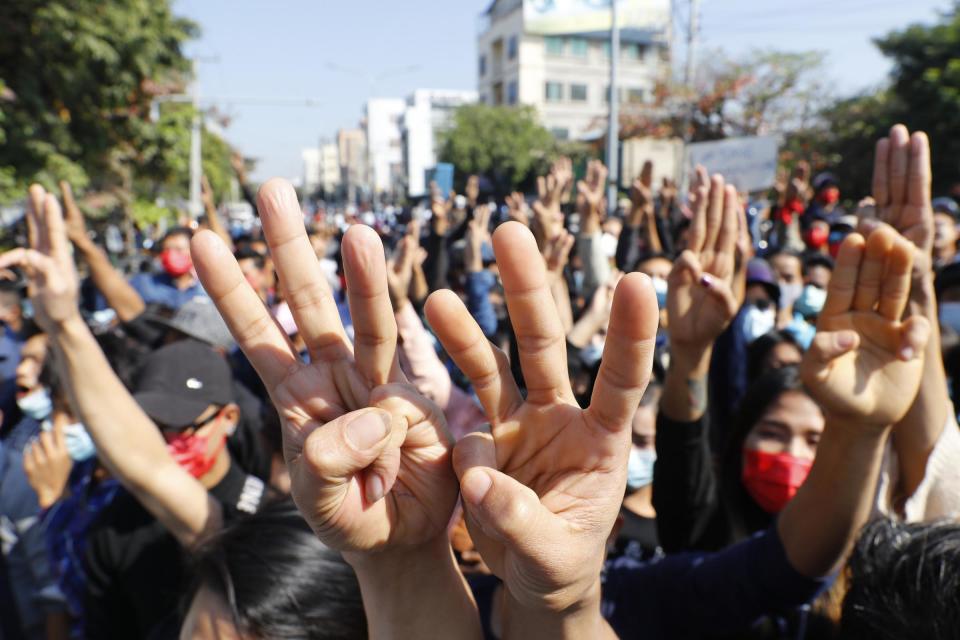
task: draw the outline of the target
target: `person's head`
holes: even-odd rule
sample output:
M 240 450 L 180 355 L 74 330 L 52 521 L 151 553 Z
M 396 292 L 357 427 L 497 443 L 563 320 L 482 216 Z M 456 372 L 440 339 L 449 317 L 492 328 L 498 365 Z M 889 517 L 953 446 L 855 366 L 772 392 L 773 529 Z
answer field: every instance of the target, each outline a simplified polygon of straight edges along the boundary
M 17 284 L 8 280 L 0 280 L 0 322 L 7 326 L 14 332 L 18 332 L 22 329 L 23 321 L 22 305 L 23 291 Z
M 160 252 L 159 257 L 164 271 L 170 276 L 176 278 L 189 274 L 193 266 L 190 250 L 190 242 L 192 235 L 191 229 L 187 227 L 174 227 L 165 234 L 159 244 Z
M 637 263 L 636 271 L 644 274 L 651 278 L 657 295 L 658 305 L 661 311 L 660 316 L 660 326 L 665 330 L 668 326 L 668 317 L 666 311 L 666 302 L 668 291 L 668 279 L 674 263 L 664 254 L 655 254 L 642 259 Z
M 750 259 L 747 267 L 746 286 L 744 305 L 740 319 L 740 327 L 748 344 L 775 328 L 778 308 L 781 296 L 781 292 L 775 272 L 765 260 L 758 258 Z
M 951 260 L 957 253 L 957 243 L 960 238 L 957 221 L 960 216 L 960 207 L 950 198 L 937 198 L 933 200 L 934 218 L 934 252 L 936 257 L 941 260 Z
M 951 330 L 956 334 L 960 334 L 960 263 L 953 263 L 944 267 L 937 275 L 935 281 L 936 296 L 939 308 L 939 319 L 942 328 Z
M 216 484 L 229 467 L 229 454 L 226 449 L 226 438 L 234 433 L 239 419 L 239 408 L 234 402 L 230 369 L 225 359 L 206 345 L 191 339 L 187 339 L 162 347 L 147 357 L 136 380 L 134 397 L 143 410 L 160 428 L 171 454 L 178 463 L 206 486 Z
M 823 412 L 804 390 L 796 367 L 789 366 L 769 371 L 750 384 L 743 398 L 729 434 L 721 465 L 725 506 L 738 535 L 746 535 L 768 525 L 770 516 L 779 512 L 795 494 L 809 472 L 824 425 Z
M 793 334 L 782 330 L 776 330 L 763 335 L 748 346 L 747 353 L 747 379 L 752 382 L 762 375 L 769 371 L 789 366 L 799 365 L 802 359 L 803 351 Z
M 804 259 L 802 272 L 804 284 L 810 284 L 818 287 L 824 290 L 828 288 L 834 266 L 834 262 L 830 257 L 819 254 L 811 254 Z
M 47 366 L 49 346 L 48 336 L 41 332 L 35 332 L 22 343 L 20 354 L 20 361 L 15 370 L 16 402 L 21 412 L 29 417 L 38 420 L 42 420 L 49 416 L 52 409 L 52 402 L 49 387 L 45 385 L 43 380 L 44 372 L 53 369 Z
M 776 275 L 781 293 L 781 306 L 785 308 L 792 308 L 793 302 L 799 297 L 803 287 L 802 266 L 801 259 L 797 253 L 784 250 L 769 256 L 768 261 Z
M 358 582 L 352 569 L 337 552 L 326 547 L 308 527 L 290 500 L 266 504 L 257 514 L 231 524 L 201 548 L 194 558 L 194 584 L 189 596 L 189 607 L 180 632 L 180 640 L 265 640 L 275 638 L 306 640 L 347 640 L 367 638 L 367 628 Z
M 662 388 L 658 382 L 651 380 L 634 415 L 632 422 L 632 441 L 628 467 L 627 492 L 634 491 L 651 485 L 653 481 L 653 472 L 656 456 L 655 440 L 656 436 L 656 419 Z
M 956 570 L 960 562 L 960 526 L 954 522 L 920 523 L 902 523 L 887 519 L 877 519 L 864 528 L 849 560 L 847 570 L 848 589 L 843 601 L 840 634 L 842 640 L 899 640 L 903 638 L 922 638 L 926 640 L 947 640 L 956 638 L 960 623 L 960 573 Z
M 835 205 L 840 200 L 840 190 L 835 176 L 828 172 L 823 172 L 814 177 L 812 181 L 812 186 L 814 190 L 814 196 L 817 202 L 822 205 L 827 206 Z
M 235 251 L 234 256 L 245 278 L 252 288 L 264 299 L 267 291 L 265 271 L 265 259 L 263 255 L 257 252 L 248 246 L 239 248 Z

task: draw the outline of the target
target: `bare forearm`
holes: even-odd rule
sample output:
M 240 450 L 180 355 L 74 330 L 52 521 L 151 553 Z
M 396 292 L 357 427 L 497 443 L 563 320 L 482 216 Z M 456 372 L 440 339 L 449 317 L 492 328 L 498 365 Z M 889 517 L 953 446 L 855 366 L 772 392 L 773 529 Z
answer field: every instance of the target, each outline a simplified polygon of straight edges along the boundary
M 69 394 L 72 406 L 83 422 L 96 445 L 98 458 L 125 487 L 184 545 L 192 546 L 208 532 L 220 529 L 220 511 L 202 486 L 173 461 L 156 426 L 142 410 L 114 373 L 99 346 L 78 314 L 63 324 L 53 337 L 58 366 Z
M 525 640 L 575 638 L 615 639 L 617 636 L 607 622 L 603 619 L 600 608 L 600 586 L 598 580 L 593 593 L 584 601 L 562 612 L 535 610 L 521 606 L 505 589 L 504 595 L 503 636 L 504 640 L 520 639 Z
M 384 553 L 344 554 L 348 562 L 354 567 L 359 581 L 371 639 L 440 638 L 467 639 L 482 638 L 482 631 L 475 603 L 468 587 L 456 565 L 452 550 L 444 533 L 434 541 L 415 549 L 403 549 Z
M 75 243 L 75 246 L 89 267 L 91 277 L 96 287 L 105 297 L 108 305 L 116 312 L 118 319 L 122 322 L 127 322 L 139 316 L 145 310 L 145 303 L 137 292 L 111 264 L 105 252 L 93 242 L 88 239 Z
M 671 362 L 665 378 L 663 393 L 660 404 L 660 409 L 669 418 L 678 422 L 693 422 L 700 419 L 706 411 L 708 399 L 707 386 L 710 358 L 712 354 L 712 347 L 703 348 L 691 346 L 674 345 L 671 355 Z
M 602 325 L 601 318 L 591 310 L 587 310 L 573 325 L 567 333 L 567 339 L 571 344 L 579 349 L 585 348 L 595 334 L 601 329 Z
M 557 276 L 551 284 L 551 294 L 555 302 L 564 332 L 567 333 L 572 329 L 573 323 L 573 316 L 568 289 L 566 283 L 561 276 Z
M 871 512 L 886 439 L 890 429 L 877 427 L 868 428 L 853 425 L 828 417 L 827 426 L 818 445 L 817 455 L 809 475 L 797 494 L 783 511 L 778 522 L 778 530 L 790 563 L 799 573 L 811 577 L 824 576 L 839 569 L 853 545 L 861 527 L 865 524 Z
M 227 247 L 232 251 L 234 250 L 233 240 L 220 219 L 217 210 L 214 206 L 206 205 L 206 214 L 208 227 L 222 239 Z
M 929 457 L 941 435 L 951 406 L 944 367 L 942 362 L 939 327 L 936 302 L 932 278 L 924 278 L 923 282 L 915 284 L 908 311 L 912 315 L 922 315 L 927 318 L 931 329 L 931 335 L 926 347 L 922 380 L 918 394 L 908 413 L 893 429 L 893 443 L 899 460 L 900 482 L 896 492 L 902 496 L 911 496 L 923 480 Z

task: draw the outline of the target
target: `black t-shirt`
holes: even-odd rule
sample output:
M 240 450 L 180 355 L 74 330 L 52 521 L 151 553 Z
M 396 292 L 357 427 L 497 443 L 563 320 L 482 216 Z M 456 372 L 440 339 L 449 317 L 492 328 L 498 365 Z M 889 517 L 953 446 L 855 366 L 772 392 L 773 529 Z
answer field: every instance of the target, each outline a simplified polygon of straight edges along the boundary
M 129 493 L 121 491 L 110 505 L 103 510 L 90 530 L 84 557 L 84 568 L 87 578 L 87 591 L 85 599 L 85 637 L 129 639 L 155 637 L 151 632 L 160 625 L 173 629 L 179 626 L 169 622 L 179 615 L 178 605 L 186 587 L 185 554 L 175 538 Z M 225 524 L 245 514 L 255 513 L 265 498 L 265 487 L 262 480 L 244 473 L 237 465 L 231 464 L 228 473 L 209 493 L 222 504 Z
M 638 560 L 648 560 L 662 554 L 658 540 L 656 519 L 638 515 L 623 507 L 621 511 L 623 523 L 618 533 L 613 550 L 608 557 L 613 558 L 628 555 Z

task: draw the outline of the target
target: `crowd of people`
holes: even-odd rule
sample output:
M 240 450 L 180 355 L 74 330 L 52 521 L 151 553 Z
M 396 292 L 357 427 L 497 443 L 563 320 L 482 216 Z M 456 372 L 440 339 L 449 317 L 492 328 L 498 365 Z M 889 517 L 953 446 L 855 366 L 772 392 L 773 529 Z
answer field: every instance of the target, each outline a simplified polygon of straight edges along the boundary
M 955 639 L 960 620 L 960 437 L 953 400 L 960 391 L 960 269 L 957 201 L 932 197 L 928 138 L 899 124 L 877 143 L 872 193 L 845 212 L 836 178 L 800 163 L 767 194 L 747 194 L 698 166 L 684 195 L 670 179 L 654 186 L 649 161 L 623 201 L 607 207 L 607 168 L 593 159 L 577 181 L 570 160 L 561 158 L 537 182 L 537 194 L 487 198 L 472 175 L 462 196 L 434 191 L 426 205 L 364 215 L 305 215 L 291 184 L 274 178 L 253 192 L 239 175 L 259 221 L 252 232 L 230 233 L 207 186 L 202 224 L 173 227 L 153 241 L 148 270 L 124 274 L 91 231 L 66 182 L 54 193 L 32 185 L 25 222 L 29 244 L 0 255 L 0 373 L 0 639 L 549 638 Z

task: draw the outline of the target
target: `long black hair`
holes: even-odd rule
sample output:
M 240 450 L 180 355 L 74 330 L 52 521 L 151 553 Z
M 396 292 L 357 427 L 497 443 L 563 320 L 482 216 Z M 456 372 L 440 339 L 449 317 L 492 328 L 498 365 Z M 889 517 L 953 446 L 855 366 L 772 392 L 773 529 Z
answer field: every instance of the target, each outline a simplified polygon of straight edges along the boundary
M 793 391 L 805 392 L 796 365 L 766 372 L 749 386 L 740 404 L 720 459 L 720 481 L 721 503 L 730 534 L 730 543 L 735 543 L 771 525 L 774 517 L 761 508 L 746 490 L 742 482 L 742 451 L 748 434 L 775 402 L 785 393 Z
M 269 503 L 254 516 L 238 520 L 203 545 L 195 557 L 193 595 L 201 588 L 207 588 L 225 601 L 239 631 L 257 638 L 295 640 L 359 640 L 367 637 L 367 627 L 358 583 L 355 574 L 339 553 L 326 547 L 309 528 L 290 499 Z

